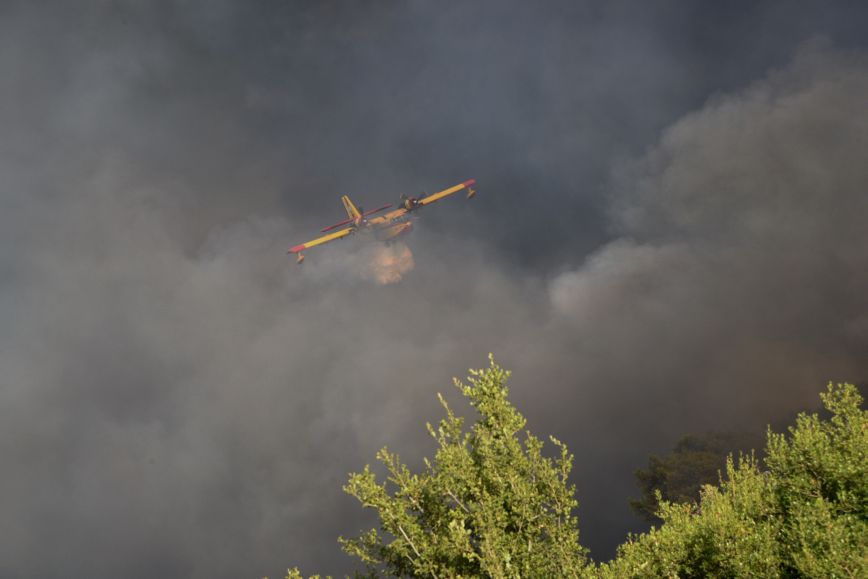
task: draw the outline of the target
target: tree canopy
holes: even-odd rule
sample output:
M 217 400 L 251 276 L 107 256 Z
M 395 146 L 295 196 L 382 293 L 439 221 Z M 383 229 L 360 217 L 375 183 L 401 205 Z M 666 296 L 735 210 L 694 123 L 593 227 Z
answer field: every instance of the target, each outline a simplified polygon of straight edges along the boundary
M 384 448 L 376 456 L 388 471 L 387 481 L 379 482 L 370 468 L 352 475 L 345 489 L 366 507 L 377 509 L 383 536 L 376 528 L 357 538 L 340 540 L 345 550 L 366 562 L 372 573 L 378 569 L 390 575 L 420 577 L 579 577 L 586 563 L 585 550 L 580 546 L 577 522 L 573 512 L 577 505 L 573 488 L 567 481 L 573 458 L 562 443 L 551 437 L 559 452 L 555 459 L 543 456 L 543 442 L 524 430 L 526 419 L 509 403 L 506 382 L 510 374 L 491 361 L 489 369 L 472 371 L 467 385 L 456 380 L 456 386 L 480 415 L 476 423 L 466 432 L 463 419 L 455 416 L 442 396 L 438 397 L 447 415 L 436 428 L 428 424 L 428 431 L 438 444 L 434 460 L 426 460 L 424 473 L 413 474 L 397 455 Z
M 611 562 L 595 565 L 579 542 L 574 486 L 567 482 L 574 458 L 563 444 L 553 437 L 554 457 L 544 455 L 544 443 L 525 430 L 526 419 L 508 402 L 508 373 L 492 361 L 487 369 L 472 370 L 466 384 L 456 380 L 455 385 L 480 415 L 468 431 L 439 394 L 446 415 L 437 426 L 426 425 L 438 446 L 433 460 L 424 459 L 424 471 L 415 474 L 385 447 L 376 455 L 388 475 L 381 482 L 370 467 L 351 475 L 344 490 L 379 515 L 379 526 L 351 539 L 339 539 L 344 550 L 366 564 L 365 577 L 495 578 L 544 577 L 652 578 L 749 577 L 868 577 L 868 417 L 858 390 L 850 384 L 829 385 L 821 397 L 830 419 L 803 412 L 786 434 L 768 431 L 763 469 L 754 454 L 729 456 L 718 484 L 703 485 L 698 501 L 673 502 L 658 494 L 660 526 L 627 539 Z M 301 572 L 292 568 L 287 579 L 302 579 Z
M 725 471 L 728 456 L 734 453 L 747 452 L 761 448 L 763 440 L 762 433 L 734 432 L 709 432 L 684 436 L 678 441 L 671 452 L 662 456 L 650 455 L 647 468 L 637 470 L 634 475 L 642 497 L 630 501 L 631 509 L 650 522 L 659 525 L 662 521 L 657 515 L 660 509 L 658 494 L 665 501 L 679 503 L 694 503 L 699 501 L 701 488 L 705 485 L 718 483 L 721 471 Z
M 830 420 L 823 420 L 816 414 L 800 414 L 788 435 L 769 431 L 764 472 L 752 455 L 728 459 L 725 477 L 718 486 L 704 486 L 699 504 L 661 502 L 662 525 L 621 545 L 615 560 L 599 569 L 602 577 L 868 577 L 868 417 L 861 407 L 862 399 L 854 385 L 830 385 L 821 396 L 825 407 L 832 415 Z

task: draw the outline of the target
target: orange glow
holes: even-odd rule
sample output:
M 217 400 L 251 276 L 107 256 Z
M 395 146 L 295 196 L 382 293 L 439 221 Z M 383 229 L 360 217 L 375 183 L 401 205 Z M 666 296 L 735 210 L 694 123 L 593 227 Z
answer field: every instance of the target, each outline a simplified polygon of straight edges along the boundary
M 407 272 L 411 271 L 415 266 L 413 255 L 410 249 L 403 243 L 386 246 L 378 246 L 371 259 L 370 270 L 375 280 L 378 284 L 383 285 L 395 283 L 399 282 Z

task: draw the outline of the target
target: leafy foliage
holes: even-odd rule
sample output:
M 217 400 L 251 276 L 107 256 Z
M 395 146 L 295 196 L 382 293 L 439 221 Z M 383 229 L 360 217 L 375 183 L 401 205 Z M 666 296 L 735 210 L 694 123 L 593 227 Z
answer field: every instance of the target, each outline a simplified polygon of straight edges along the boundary
M 753 456 L 727 462 L 726 478 L 719 487 L 705 486 L 698 506 L 662 501 L 659 515 L 665 524 L 622 545 L 615 560 L 599 569 L 603 577 L 868 577 L 868 415 L 860 408 L 862 400 L 854 385 L 830 385 L 821 398 L 833 417 L 827 422 L 815 415 L 800 414 L 789 435 L 768 433 L 766 472 L 761 472 Z
M 413 474 L 397 455 L 384 448 L 376 456 L 389 472 L 387 481 L 380 483 L 369 467 L 351 476 L 345 489 L 366 507 L 377 509 L 382 532 L 373 529 L 355 539 L 341 539 L 344 550 L 366 562 L 373 577 L 379 570 L 390 575 L 416 577 L 579 577 L 586 569 L 586 551 L 579 545 L 573 486 L 567 483 L 573 458 L 561 442 L 550 439 L 560 452 L 554 459 L 543 456 L 543 442 L 527 432 L 519 436 L 527 421 L 507 400 L 509 373 L 491 361 L 489 369 L 471 371 L 468 386 L 456 380 L 456 386 L 481 416 L 468 433 L 463 430 L 463 419 L 456 417 L 442 397 L 438 397 L 447 414 L 435 429 L 429 423 L 428 430 L 439 446 L 433 461 L 426 460 L 424 473 Z
M 786 547 L 782 554 L 783 567 L 811 577 L 868 577 L 868 412 L 861 410 L 862 399 L 856 387 L 848 385 L 834 387 L 830 384 L 821 397 L 825 406 L 832 414 L 831 420 L 822 420 L 816 415 L 799 414 L 796 426 L 790 428 L 790 437 L 769 432 L 767 465 L 774 475 L 771 486 L 772 502 L 779 516 L 782 543 Z
M 630 505 L 633 510 L 651 523 L 658 524 L 662 522 L 657 515 L 660 508 L 657 491 L 664 501 L 675 503 L 695 503 L 699 501 L 701 488 L 705 485 L 718 483 L 720 472 L 726 469 L 727 457 L 735 452 L 746 451 L 760 447 L 762 440 L 761 434 L 712 432 L 698 435 L 689 435 L 680 439 L 672 451 L 664 456 L 651 455 L 647 469 L 639 469 L 635 473 L 636 482 L 642 493 L 641 498 L 630 500 Z
M 786 435 L 769 431 L 763 470 L 753 454 L 727 458 L 720 485 L 704 485 L 698 502 L 679 503 L 665 500 L 658 491 L 660 527 L 627 539 L 613 561 L 594 567 L 579 543 L 574 488 L 567 481 L 573 458 L 559 441 L 551 439 L 559 453 L 552 459 L 543 455 L 544 443 L 524 430 L 526 420 L 508 401 L 507 372 L 491 361 L 489 369 L 472 371 L 467 384 L 455 383 L 480 416 L 468 432 L 440 396 L 446 415 L 436 428 L 427 425 L 439 448 L 422 473 L 414 473 L 385 447 L 377 456 L 389 474 L 381 483 L 369 467 L 351 476 L 345 490 L 379 515 L 380 525 L 353 539 L 340 539 L 345 551 L 360 558 L 367 566 L 367 577 L 588 577 L 613 578 L 795 577 L 868 578 L 868 414 L 861 409 L 862 399 L 854 385 L 830 385 L 821 397 L 831 419 L 802 413 Z M 298 569 L 291 569 L 287 579 L 303 579 Z

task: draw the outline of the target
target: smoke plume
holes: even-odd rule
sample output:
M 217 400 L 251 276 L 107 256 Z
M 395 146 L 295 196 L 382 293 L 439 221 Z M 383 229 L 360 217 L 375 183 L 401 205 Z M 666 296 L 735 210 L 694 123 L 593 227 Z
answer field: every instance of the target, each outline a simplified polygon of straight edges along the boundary
M 688 431 L 758 426 L 813 402 L 826 380 L 865 380 L 868 336 L 868 163 L 868 65 L 862 52 L 808 45 L 793 59 L 793 47 L 820 26 L 848 42 L 864 44 L 863 16 L 765 1 L 747 15 L 727 3 L 659 11 L 647 3 L 516 2 L 367 4 L 192 2 L 0 3 L 0 465 L 0 577 L 278 577 L 288 564 L 339 575 L 353 568 L 334 541 L 372 523 L 340 485 L 387 443 L 409 461 L 433 451 L 423 423 L 439 418 L 436 391 L 450 396 L 451 377 L 484 363 L 488 351 L 513 372 L 512 396 L 536 434 L 555 434 L 575 452 L 581 539 L 601 559 L 639 523 L 628 510 L 633 471 Z M 409 244 L 386 248 L 355 238 L 313 249 L 299 268 L 285 249 L 341 218 L 340 193 L 368 206 L 472 178 L 480 183 L 474 201 L 446 200 L 425 211 Z

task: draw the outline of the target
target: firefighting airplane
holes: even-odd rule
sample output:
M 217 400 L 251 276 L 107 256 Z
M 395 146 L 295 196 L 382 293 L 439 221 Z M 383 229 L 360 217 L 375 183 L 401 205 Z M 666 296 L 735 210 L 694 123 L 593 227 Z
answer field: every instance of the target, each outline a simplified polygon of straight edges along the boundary
M 348 219 L 322 229 L 322 234 L 347 224 L 346 228 L 290 248 L 288 252 L 297 254 L 297 263 L 302 263 L 305 258 L 301 251 L 345 237 L 360 231 L 372 231 L 380 241 L 390 241 L 412 230 L 412 223 L 407 216 L 420 208 L 465 189 L 467 199 L 472 198 L 477 193 L 472 187 L 475 183 L 475 179 L 471 179 L 462 183 L 431 195 L 419 197 L 409 197 L 402 194 L 400 207 L 379 216 L 368 219 L 369 215 L 391 208 L 391 204 L 367 211 L 363 211 L 355 206 L 348 196 L 344 195 L 341 199 L 347 213 Z

